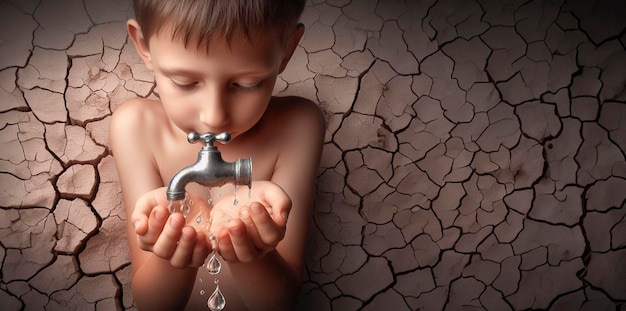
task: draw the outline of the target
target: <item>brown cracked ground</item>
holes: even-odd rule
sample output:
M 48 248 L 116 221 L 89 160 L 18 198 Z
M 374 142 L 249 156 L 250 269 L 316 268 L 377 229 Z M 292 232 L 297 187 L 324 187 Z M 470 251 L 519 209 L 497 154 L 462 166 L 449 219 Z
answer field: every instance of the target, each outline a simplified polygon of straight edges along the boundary
M 425 0 L 421 1 L 310 0 L 302 20 L 308 29 L 289 67 L 279 78 L 276 94 L 302 96 L 318 101 L 328 115 L 328 128 L 320 173 L 300 310 L 448 310 L 471 309 L 498 310 L 548 309 L 557 310 L 622 310 L 626 302 L 626 4 L 622 0 L 566 1 Z M 0 310 L 48 309 L 103 310 L 135 309 L 129 287 L 130 268 L 124 233 L 124 215 L 119 186 L 107 138 L 110 114 L 125 98 L 154 96 L 154 83 L 127 40 L 124 22 L 132 14 L 129 1 L 70 0 L 0 1 Z

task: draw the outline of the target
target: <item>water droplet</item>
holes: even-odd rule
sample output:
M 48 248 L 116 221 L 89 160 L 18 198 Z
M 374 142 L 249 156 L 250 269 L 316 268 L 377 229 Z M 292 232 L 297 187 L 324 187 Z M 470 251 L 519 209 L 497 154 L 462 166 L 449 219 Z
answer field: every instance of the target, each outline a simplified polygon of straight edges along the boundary
M 212 248 L 214 249 L 217 248 L 217 239 L 213 233 L 214 232 L 209 232 L 209 240 L 210 240 L 212 244 Z
M 206 268 L 209 273 L 210 274 L 214 275 L 218 274 L 221 270 L 221 263 L 219 259 L 216 255 L 217 254 L 214 250 L 206 265 Z
M 205 293 L 205 291 L 204 290 L 200 290 L 200 295 L 204 295 Z
M 226 302 L 224 297 L 219 288 L 219 285 L 217 285 L 215 291 L 212 293 L 207 302 L 208 307 L 213 311 L 219 311 L 224 309 Z
M 183 213 L 184 218 L 188 218 L 187 217 L 190 211 L 190 207 L 189 206 L 185 200 L 181 200 L 183 201 L 180 201 L 180 208 L 182 215 Z
M 236 206 L 238 205 L 237 194 L 237 184 L 234 184 L 234 198 L 233 205 Z
M 196 220 L 195 218 L 196 223 L 201 223 L 202 219 L 201 214 L 199 213 L 196 218 Z
M 181 212 L 185 218 L 187 217 L 190 211 L 190 204 L 194 204 L 193 203 L 192 201 L 188 202 L 187 199 L 187 195 L 183 200 L 175 201 L 170 201 L 168 205 L 168 209 L 170 213 L 170 214 L 178 212 Z

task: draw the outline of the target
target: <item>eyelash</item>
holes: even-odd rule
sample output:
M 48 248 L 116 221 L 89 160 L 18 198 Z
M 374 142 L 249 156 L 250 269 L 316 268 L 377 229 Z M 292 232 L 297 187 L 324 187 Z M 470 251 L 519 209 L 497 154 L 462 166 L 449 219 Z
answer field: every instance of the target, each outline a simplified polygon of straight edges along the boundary
M 243 86 L 239 84 L 235 83 L 232 85 L 239 90 L 246 92 L 253 92 L 258 90 L 259 88 L 260 90 L 261 82 L 260 82 L 253 86 Z
M 189 91 L 194 89 L 197 84 L 198 83 L 194 82 L 189 84 L 179 84 L 172 80 L 170 80 L 171 83 L 174 88 L 185 91 Z
M 253 86 L 243 86 L 239 84 L 235 83 L 232 84 L 235 89 L 245 92 L 252 92 L 256 91 L 260 88 L 262 83 L 260 81 L 259 83 Z M 189 91 L 193 90 L 196 86 L 198 82 L 194 82 L 189 84 L 179 84 L 172 80 L 170 80 L 171 83 L 174 88 L 184 91 Z

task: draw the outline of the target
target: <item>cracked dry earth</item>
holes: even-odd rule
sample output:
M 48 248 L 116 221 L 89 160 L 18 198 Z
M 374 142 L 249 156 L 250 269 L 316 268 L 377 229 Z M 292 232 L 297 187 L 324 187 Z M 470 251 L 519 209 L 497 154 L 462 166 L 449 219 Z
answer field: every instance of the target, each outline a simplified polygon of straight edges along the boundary
M 567 310 L 623 310 L 626 301 L 626 4 L 622 1 L 380 0 L 310 0 L 302 20 L 308 29 L 288 69 L 281 75 L 275 92 L 282 95 L 299 95 L 318 101 L 328 115 L 328 128 L 320 173 L 300 310 L 513 310 L 536 309 Z M 132 14 L 129 1 L 69 0 L 0 1 L 0 310 L 111 310 L 134 309 L 129 283 L 130 269 L 124 231 L 125 216 L 108 139 L 108 122 L 112 112 L 126 98 L 153 95 L 154 81 L 140 62 L 126 36 L 124 22 Z

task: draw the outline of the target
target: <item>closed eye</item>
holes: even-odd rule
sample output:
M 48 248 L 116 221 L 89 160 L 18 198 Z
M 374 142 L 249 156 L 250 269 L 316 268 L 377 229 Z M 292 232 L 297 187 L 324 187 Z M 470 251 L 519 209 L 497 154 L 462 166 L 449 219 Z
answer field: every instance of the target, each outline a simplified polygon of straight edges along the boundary
M 233 83 L 232 86 L 238 90 L 246 92 L 252 92 L 257 90 L 260 89 L 262 83 L 260 81 L 259 83 L 253 84 Z
M 170 80 L 170 81 L 173 87 L 180 90 L 187 91 L 193 90 L 197 85 L 199 83 L 195 82 L 188 83 L 182 84 L 184 83 L 179 83 L 171 79 Z

